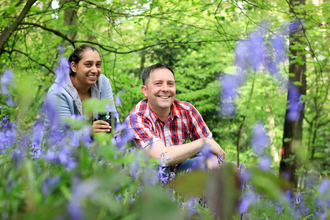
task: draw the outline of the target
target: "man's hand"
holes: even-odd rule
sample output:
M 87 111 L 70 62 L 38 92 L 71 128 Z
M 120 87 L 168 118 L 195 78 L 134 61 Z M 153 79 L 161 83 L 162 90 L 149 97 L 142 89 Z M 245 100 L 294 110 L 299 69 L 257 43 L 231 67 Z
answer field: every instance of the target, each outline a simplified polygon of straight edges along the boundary
M 208 146 L 210 146 L 210 148 L 211 152 L 217 156 L 218 155 L 222 156 L 223 161 L 225 158 L 225 152 L 220 146 L 217 142 L 214 141 L 214 139 L 206 138 L 205 137 L 205 141 Z
M 91 134 L 93 135 L 97 133 L 104 132 L 110 132 L 111 130 L 111 126 L 106 121 L 100 120 L 96 120 L 98 121 L 94 121 L 91 128 Z

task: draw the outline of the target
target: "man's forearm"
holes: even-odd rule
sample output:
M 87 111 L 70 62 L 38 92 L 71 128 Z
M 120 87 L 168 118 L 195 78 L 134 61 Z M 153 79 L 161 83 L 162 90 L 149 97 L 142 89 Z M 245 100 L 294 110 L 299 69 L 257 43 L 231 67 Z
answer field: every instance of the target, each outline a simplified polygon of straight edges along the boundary
M 208 140 L 206 138 L 202 138 L 191 142 L 180 145 L 176 145 L 165 147 L 165 145 L 160 141 L 155 142 L 152 147 L 152 149 L 149 148 L 149 145 L 146 149 L 146 151 L 149 155 L 150 156 L 158 159 L 163 152 L 165 158 L 166 164 L 166 166 L 171 166 L 182 162 L 186 160 L 192 156 L 198 153 L 202 147 L 206 144 Z

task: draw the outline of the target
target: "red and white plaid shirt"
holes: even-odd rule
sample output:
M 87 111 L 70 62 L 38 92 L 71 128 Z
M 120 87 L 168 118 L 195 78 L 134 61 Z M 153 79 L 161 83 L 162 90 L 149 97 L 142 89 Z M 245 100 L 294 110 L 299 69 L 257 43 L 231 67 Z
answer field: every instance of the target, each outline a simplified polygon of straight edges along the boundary
M 128 126 L 129 127 L 134 129 L 134 139 L 135 143 L 143 148 L 157 141 L 161 140 L 165 146 L 180 145 L 185 143 L 188 138 L 192 141 L 202 138 L 211 138 L 212 134 L 200 114 L 194 106 L 187 102 L 175 100 L 172 106 L 171 112 L 164 123 L 150 108 L 146 99 L 139 102 L 130 112 L 126 119 Z

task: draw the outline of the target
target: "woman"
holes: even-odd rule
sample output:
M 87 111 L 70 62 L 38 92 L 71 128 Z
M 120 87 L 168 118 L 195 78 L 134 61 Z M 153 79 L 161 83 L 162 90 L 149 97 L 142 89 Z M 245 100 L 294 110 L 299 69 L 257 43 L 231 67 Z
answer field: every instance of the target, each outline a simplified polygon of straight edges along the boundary
M 106 98 L 110 100 L 111 109 L 115 110 L 113 99 L 112 89 L 107 77 L 101 74 L 101 59 L 97 50 L 92 46 L 84 44 L 76 48 L 69 58 L 70 68 L 70 76 L 63 81 L 59 76 L 49 90 L 46 99 L 46 116 L 44 125 L 46 129 L 55 129 L 64 135 L 66 125 L 62 119 L 74 115 L 84 115 L 84 110 L 82 104 L 84 100 L 91 98 L 103 99 Z M 90 136 L 96 133 L 103 132 L 110 132 L 111 126 L 106 121 L 98 120 L 93 122 L 90 131 Z M 97 114 L 94 114 L 95 119 Z

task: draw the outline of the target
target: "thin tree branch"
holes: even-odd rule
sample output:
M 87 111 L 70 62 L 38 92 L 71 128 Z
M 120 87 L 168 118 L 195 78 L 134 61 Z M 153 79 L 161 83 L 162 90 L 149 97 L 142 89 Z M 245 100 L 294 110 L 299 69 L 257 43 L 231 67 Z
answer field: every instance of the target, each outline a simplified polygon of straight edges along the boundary
M 14 49 L 10 50 L 12 51 L 4 50 L 3 51 L 8 53 L 11 54 L 13 52 L 19 53 L 25 55 L 27 58 L 41 66 L 45 68 L 55 75 L 55 72 L 50 68 L 44 64 L 40 63 L 29 56 L 28 54 L 18 50 Z
M 17 28 L 24 18 L 29 11 L 32 6 L 37 0 L 28 0 L 28 1 L 24 7 L 20 14 L 14 22 L 13 24 L 8 27 L 8 25 L 2 32 L 0 38 L 0 54 L 2 53 L 3 49 L 3 48 L 5 44 L 13 33 Z

